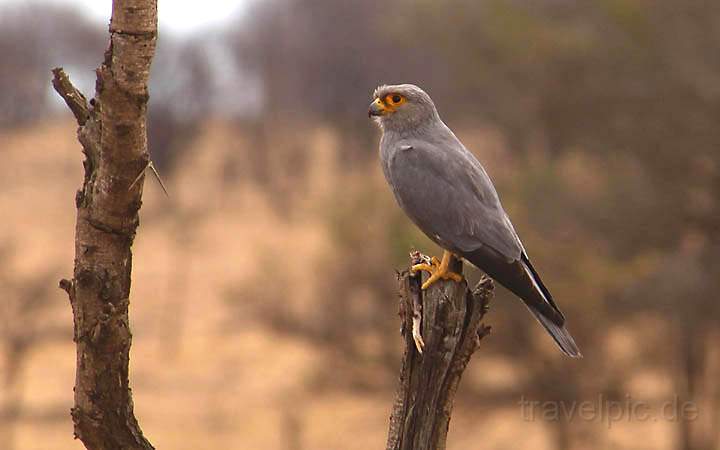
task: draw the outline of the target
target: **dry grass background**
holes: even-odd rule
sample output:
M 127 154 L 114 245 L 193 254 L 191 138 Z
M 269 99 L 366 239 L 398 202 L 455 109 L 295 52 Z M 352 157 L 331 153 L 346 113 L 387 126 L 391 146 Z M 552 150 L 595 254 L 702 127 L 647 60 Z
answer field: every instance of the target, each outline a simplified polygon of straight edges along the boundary
M 211 448 L 262 449 L 362 450 L 383 447 L 395 378 L 360 359 L 354 363 L 369 383 L 387 387 L 382 389 L 349 388 L 338 380 L 326 387 L 321 380 L 344 377 L 344 372 L 328 365 L 324 351 L 312 343 L 268 326 L 256 316 L 266 302 L 280 302 L 282 313 L 312 321 L 327 313 L 315 307 L 330 296 L 348 308 L 369 308 L 371 294 L 360 287 L 351 292 L 329 291 L 323 279 L 334 274 L 332 267 L 348 255 L 338 255 L 333 207 L 341 210 L 366 195 L 379 196 L 378 207 L 357 218 L 368 239 L 355 264 L 379 264 L 378 278 L 392 286 L 398 261 L 378 238 L 394 220 L 388 210 L 395 207 L 377 165 L 348 170 L 340 168 L 341 146 L 332 130 L 319 128 L 303 133 L 307 140 L 296 145 L 308 150 L 308 176 L 298 177 L 293 163 L 281 152 L 267 154 L 272 179 L 258 181 L 249 171 L 252 144 L 225 122 L 208 123 L 183 157 L 174 176 L 166 181 L 172 196 L 166 200 L 155 181 L 147 177 L 139 232 L 135 243 L 131 317 L 135 340 L 131 355 L 131 375 L 136 411 L 144 431 L 157 448 L 183 450 Z M 20 280 L 41 271 L 53 272 L 52 282 L 71 273 L 73 256 L 74 194 L 81 180 L 81 156 L 70 121 L 55 121 L 0 134 L 3 163 L 0 167 L 0 241 L 11 248 L 10 258 L 2 264 L 7 277 Z M 71 332 L 72 316 L 64 291 L 52 290 L 50 320 L 66 328 L 66 337 L 34 348 L 22 373 L 24 411 L 15 432 L 18 450 L 81 449 L 81 444 L 73 439 L 69 417 L 75 362 Z M 502 448 L 551 448 L 549 430 L 540 422 L 524 422 L 515 403 L 496 409 L 462 396 L 462 389 L 449 438 L 449 449 Z M 633 442 L 642 429 L 644 448 L 669 448 L 671 426 L 659 422 L 640 424 L 621 423 L 603 433 L 607 449 Z M 478 386 L 511 384 L 520 374 L 505 361 L 479 355 L 464 382 Z M 503 157 L 502 142 L 488 130 L 482 131 L 484 158 L 500 178 L 511 172 L 511 162 Z M 361 329 L 355 337 L 366 355 L 400 352 L 400 338 L 388 342 L 364 336 Z M 387 315 L 395 321 L 396 300 L 387 297 Z M 234 160 L 237 173 L 227 176 L 227 160 Z M 267 147 L 288 145 L 293 136 L 271 143 Z M 478 147 L 480 139 L 470 134 L 468 145 Z M 568 174 L 576 167 L 569 161 Z

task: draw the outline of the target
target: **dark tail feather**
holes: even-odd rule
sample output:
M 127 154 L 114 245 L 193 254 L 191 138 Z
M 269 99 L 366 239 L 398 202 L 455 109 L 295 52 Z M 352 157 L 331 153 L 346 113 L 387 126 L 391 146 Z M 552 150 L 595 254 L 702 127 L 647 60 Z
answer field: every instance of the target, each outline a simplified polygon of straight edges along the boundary
M 510 262 L 504 257 L 488 247 L 484 246 L 474 251 L 461 255 L 523 300 L 523 302 L 552 337 L 560 348 L 562 352 L 571 357 L 578 357 L 582 356 L 576 344 L 564 325 L 565 319 L 545 286 L 524 252 L 520 255 L 522 259 Z
M 526 303 L 529 309 L 540 323 L 552 337 L 562 352 L 571 357 L 576 358 L 582 358 L 582 355 L 573 338 L 564 326 L 559 326 L 546 317 L 539 311 Z

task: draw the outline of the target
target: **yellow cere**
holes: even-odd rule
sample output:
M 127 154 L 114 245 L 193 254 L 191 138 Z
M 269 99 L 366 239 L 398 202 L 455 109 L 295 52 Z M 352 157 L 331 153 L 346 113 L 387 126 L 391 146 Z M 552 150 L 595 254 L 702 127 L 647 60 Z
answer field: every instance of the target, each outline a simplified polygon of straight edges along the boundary
M 388 109 L 387 105 L 379 98 L 376 98 L 373 103 L 375 104 L 380 111 L 387 111 Z

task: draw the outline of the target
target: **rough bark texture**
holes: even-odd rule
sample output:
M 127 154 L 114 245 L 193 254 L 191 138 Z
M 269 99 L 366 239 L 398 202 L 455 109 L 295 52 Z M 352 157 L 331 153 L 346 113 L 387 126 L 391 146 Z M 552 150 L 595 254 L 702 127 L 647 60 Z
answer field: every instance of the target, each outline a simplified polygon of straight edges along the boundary
M 442 281 L 436 283 L 423 292 L 420 288 L 421 276 L 404 272 L 399 275 L 400 286 L 402 330 L 405 341 L 405 347 L 398 389 L 391 416 L 387 446 L 387 450 L 434 450 L 445 449 L 447 433 L 455 394 L 464 370 L 482 338 L 489 333 L 490 328 L 482 324 L 482 320 L 493 294 L 493 282 L 485 277 L 472 292 L 468 288 L 466 282 Z M 412 335 L 412 311 L 416 311 L 421 304 L 421 329 L 425 347 L 422 355 L 417 351 Z M 453 260 L 453 271 L 461 273 L 462 263 Z M 421 255 L 415 253 L 411 258 L 413 264 L 420 261 Z
M 74 337 L 77 347 L 75 402 L 71 412 L 76 436 L 89 450 L 134 449 L 153 449 L 152 445 L 145 439 L 134 416 L 128 377 L 129 352 L 131 340 L 128 318 L 132 257 L 131 248 L 139 221 L 143 180 L 131 185 L 148 164 L 146 128 L 147 84 L 156 42 L 157 18 L 157 0 L 115 0 L 113 4 L 109 46 L 102 64 L 96 71 L 97 75 L 95 98 L 87 104 L 84 96 L 74 88 L 61 68 L 54 69 L 53 85 L 69 106 L 79 123 L 78 136 L 85 155 L 83 184 L 76 196 L 77 216 L 75 242 L 75 266 L 72 280 L 61 280 L 60 286 L 68 292 L 74 315 Z

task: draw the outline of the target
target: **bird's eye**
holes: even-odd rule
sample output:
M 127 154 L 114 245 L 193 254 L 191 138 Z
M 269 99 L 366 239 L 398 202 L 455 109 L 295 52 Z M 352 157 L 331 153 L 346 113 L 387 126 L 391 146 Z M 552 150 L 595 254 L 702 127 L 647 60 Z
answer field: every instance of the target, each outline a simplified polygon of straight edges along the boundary
M 385 102 L 390 105 L 394 106 L 398 106 L 406 101 L 405 97 L 399 94 L 390 94 L 385 97 Z

